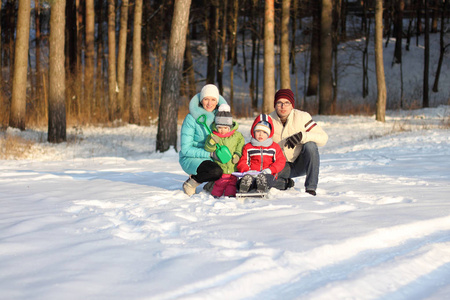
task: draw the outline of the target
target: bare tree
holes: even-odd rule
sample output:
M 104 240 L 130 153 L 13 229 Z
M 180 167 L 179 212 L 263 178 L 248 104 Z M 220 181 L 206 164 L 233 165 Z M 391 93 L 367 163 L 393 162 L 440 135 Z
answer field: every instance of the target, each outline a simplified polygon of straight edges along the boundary
M 116 92 L 116 39 L 115 35 L 116 33 L 115 26 L 116 22 L 115 7 L 115 0 L 108 0 L 108 84 L 109 106 L 109 119 L 114 120 L 118 117 L 117 112 L 118 112 Z
M 223 12 L 222 17 L 222 22 L 220 30 L 220 39 L 219 37 L 220 44 L 218 56 L 217 79 L 219 91 L 222 96 L 223 94 L 223 72 L 225 60 L 226 37 L 227 29 L 227 14 Z M 228 0 L 221 1 L 222 3 L 222 8 L 224 12 L 226 12 L 228 8 Z
M 392 64 L 401 64 L 402 62 L 402 48 L 403 26 L 403 13 L 405 4 L 404 0 L 398 0 L 396 1 L 395 10 L 395 31 L 394 29 L 396 39 L 394 55 L 394 58 Z
M 229 98 L 231 109 L 231 111 L 234 111 L 234 66 L 237 61 L 236 52 L 237 46 L 237 34 L 238 18 L 239 2 L 238 0 L 234 0 L 232 8 L 232 15 L 230 27 L 231 30 L 230 35 L 231 58 L 230 56 L 231 63 L 230 72 L 230 93 Z
M 282 0 L 282 9 L 281 32 L 281 49 L 280 60 L 281 68 L 280 66 L 281 76 L 281 89 L 290 89 L 291 87 L 290 81 L 289 62 L 289 31 L 290 9 L 290 0 Z
M 207 63 L 207 76 L 206 83 L 214 84 L 215 80 L 216 68 L 216 62 L 217 45 L 219 25 L 219 1 L 215 0 L 211 0 L 213 1 L 208 1 L 209 9 L 209 17 L 207 21 L 208 26 L 209 26 L 207 42 L 207 50 L 208 54 Z
M 429 30 L 429 10 L 427 0 L 422 0 L 424 1 L 425 21 L 424 19 L 425 24 L 424 41 L 425 39 L 424 52 L 424 63 L 423 84 L 423 107 L 429 107 L 429 69 L 430 53 Z
M 49 104 L 48 137 L 48 141 L 54 143 L 58 143 L 66 141 L 66 119 L 65 96 L 65 57 L 64 52 L 65 32 L 65 10 L 66 0 L 60 0 L 51 2 L 50 32 L 49 45 L 50 49 L 49 62 Z
M 320 45 L 320 72 L 319 79 L 320 77 L 319 92 L 319 113 L 329 115 L 334 113 L 334 107 L 332 91 L 333 91 L 332 70 L 332 0 L 322 0 L 321 22 Z
M 264 33 L 264 82 L 263 105 L 263 113 L 270 113 L 273 109 L 273 100 L 275 92 L 275 70 L 274 47 L 274 43 L 275 39 L 274 34 L 274 0 L 266 0 L 265 3 Z
M 117 71 L 117 76 L 118 88 L 119 90 L 117 99 L 120 111 L 122 114 L 124 109 L 125 103 L 124 105 L 125 99 L 125 72 L 127 37 L 128 11 L 128 6 L 129 0 L 122 0 L 120 14 L 120 21 L 119 44 L 118 48 Z
M 10 116 L 9 125 L 11 127 L 17 128 L 21 130 L 25 130 L 26 120 L 26 104 L 27 82 L 27 76 L 29 40 L 30 18 L 31 9 L 30 0 L 23 0 L 19 2 L 19 7 L 17 24 L 15 49 L 14 70 L 12 90 L 12 95 Z
M 162 152 L 168 151 L 171 145 L 177 150 L 177 129 L 178 107 L 180 84 L 181 75 L 186 42 L 186 35 L 189 18 L 191 0 L 176 0 L 174 4 L 174 11 L 167 57 L 165 64 L 162 86 L 162 92 L 161 103 L 159 113 L 158 128 L 156 144 L 156 150 Z
M 142 18 L 143 0 L 136 0 L 135 4 L 134 13 L 133 40 L 133 78 L 131 95 L 130 112 L 130 118 L 129 122 L 133 124 L 140 124 L 140 103 L 141 97 L 142 75 L 141 38 L 142 22 Z
M 375 60 L 377 84 L 377 94 L 376 117 L 377 121 L 385 122 L 386 98 L 386 88 L 383 55 L 383 0 L 376 0 L 375 17 Z
M 439 79 L 440 77 L 441 69 L 444 57 L 446 52 L 446 48 L 450 46 L 450 44 L 445 45 L 444 39 L 445 31 L 445 15 L 446 13 L 449 1 L 446 1 L 441 4 L 441 10 L 440 41 L 440 53 L 439 58 L 438 65 L 433 86 L 433 92 L 438 92 Z
M 87 115 L 88 121 L 91 121 L 92 110 L 94 107 L 94 66 L 95 44 L 95 13 L 94 0 L 86 0 L 85 7 L 86 18 L 85 43 L 86 44 L 85 49 L 85 96 L 84 111 Z
M 317 95 L 319 83 L 320 61 L 320 8 L 319 10 L 320 2 L 318 1 L 314 1 L 310 4 L 313 6 L 311 10 L 313 15 L 313 19 L 311 32 L 311 48 L 310 63 L 308 81 L 308 86 L 307 90 L 306 95 L 309 96 Z

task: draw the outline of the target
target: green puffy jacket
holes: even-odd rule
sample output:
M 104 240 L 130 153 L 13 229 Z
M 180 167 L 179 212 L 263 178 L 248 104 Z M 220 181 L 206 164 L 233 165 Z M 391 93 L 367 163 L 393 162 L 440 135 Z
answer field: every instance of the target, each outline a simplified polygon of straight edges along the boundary
M 245 140 L 242 134 L 237 131 L 239 125 L 233 120 L 233 125 L 230 132 L 222 136 L 218 131 L 215 122 L 211 125 L 213 132 L 213 134 L 220 138 L 218 144 L 222 145 L 227 146 L 233 156 L 235 153 L 240 158 L 242 155 L 242 149 L 245 144 Z M 233 164 L 233 159 L 224 164 L 219 161 L 215 160 L 215 161 L 222 169 L 224 174 L 230 174 L 236 171 L 236 164 Z M 205 150 L 209 152 L 214 152 L 217 148 L 217 144 L 212 139 L 210 134 L 205 141 Z

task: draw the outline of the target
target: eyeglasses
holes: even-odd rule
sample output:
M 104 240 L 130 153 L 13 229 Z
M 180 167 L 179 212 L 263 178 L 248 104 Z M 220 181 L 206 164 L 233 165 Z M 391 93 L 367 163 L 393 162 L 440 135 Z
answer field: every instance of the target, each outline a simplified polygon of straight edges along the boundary
M 280 101 L 276 103 L 276 106 L 279 107 L 288 107 L 293 104 L 290 103 L 292 102 L 280 102 Z

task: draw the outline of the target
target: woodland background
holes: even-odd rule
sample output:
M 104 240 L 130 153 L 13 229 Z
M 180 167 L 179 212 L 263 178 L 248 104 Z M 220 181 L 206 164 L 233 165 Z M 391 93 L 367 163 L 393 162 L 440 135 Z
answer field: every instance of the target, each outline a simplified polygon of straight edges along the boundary
M 157 124 L 161 128 L 172 128 L 173 117 L 183 120 L 190 99 L 205 83 L 215 83 L 232 107 L 233 114 L 239 117 L 248 117 L 265 110 L 264 103 L 272 101 L 275 89 L 290 87 L 295 91 L 298 107 L 312 113 L 329 114 L 374 113 L 376 99 L 356 104 L 345 99 L 348 95 L 339 93 L 337 82 L 350 61 L 338 61 L 338 54 L 349 41 L 365 40 L 359 50 L 362 54 L 361 83 L 354 84 L 364 99 L 369 95 L 368 73 L 369 69 L 369 42 L 374 36 L 376 6 L 383 4 L 382 34 L 386 48 L 390 41 L 395 40 L 395 53 L 391 64 L 401 66 L 404 53 L 424 39 L 424 57 L 422 69 L 416 71 L 424 76 L 420 89 L 413 95 L 401 92 L 400 99 L 387 101 L 387 108 L 417 108 L 449 103 L 449 95 L 444 93 L 430 103 L 429 93 L 439 93 L 439 82 L 441 66 L 448 59 L 449 37 L 449 6 L 446 0 L 407 0 L 365 1 L 337 0 L 258 1 L 254 0 L 197 1 L 175 0 L 150 1 L 134 0 L 56 0 L 50 1 L 28 0 L 2 0 L 1 5 L 1 19 L 0 126 L 3 130 L 9 126 L 23 130 L 27 127 L 49 126 L 49 142 L 65 141 L 65 127 L 88 125 L 117 126 L 126 123 L 145 125 Z M 429 34 L 438 34 L 440 56 L 436 69 L 431 69 L 429 63 Z M 170 144 L 176 144 L 176 133 L 158 130 L 159 150 L 167 150 Z M 183 25 L 183 18 L 188 18 L 184 43 L 169 44 L 177 25 Z M 266 26 L 268 22 L 268 7 L 273 9 L 273 36 L 269 36 Z M 170 67 L 177 59 L 170 59 L 170 51 L 182 51 L 180 67 Z M 237 76 L 245 86 L 236 93 L 235 84 Z M 273 59 L 270 71 L 266 70 L 268 53 Z M 298 73 L 304 73 L 303 82 L 298 82 Z M 160 117 L 163 109 L 174 112 Z M 327 73 L 323 78 L 323 65 L 328 66 Z M 273 48 L 268 52 L 267 41 L 271 41 Z M 323 29 L 324 24 L 330 24 L 329 32 Z M 266 72 L 274 76 L 267 81 Z M 303 54 L 301 63 L 295 58 Z M 164 89 L 164 76 L 168 80 Z M 51 36 L 52 30 L 60 32 Z M 174 95 L 165 98 L 165 93 Z

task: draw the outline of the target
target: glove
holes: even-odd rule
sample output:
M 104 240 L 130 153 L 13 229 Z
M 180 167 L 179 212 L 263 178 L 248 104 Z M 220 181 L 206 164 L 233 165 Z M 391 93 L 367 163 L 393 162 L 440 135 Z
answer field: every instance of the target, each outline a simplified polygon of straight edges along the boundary
M 210 157 L 215 161 L 219 161 L 220 163 L 220 160 L 215 152 L 216 151 L 210 153 Z
M 209 143 L 212 145 L 214 145 L 220 141 L 220 139 L 217 135 L 211 134 L 210 137 Z
M 268 168 L 264 169 L 261 171 L 261 173 L 266 174 L 272 174 L 272 171 Z
M 296 148 L 294 147 L 298 145 L 301 143 L 302 137 L 303 136 L 302 132 L 299 132 L 295 134 L 290 136 L 286 139 L 286 144 L 289 149 Z
M 237 164 L 239 162 L 240 158 L 238 154 L 233 154 L 232 158 L 232 162 L 233 164 Z

